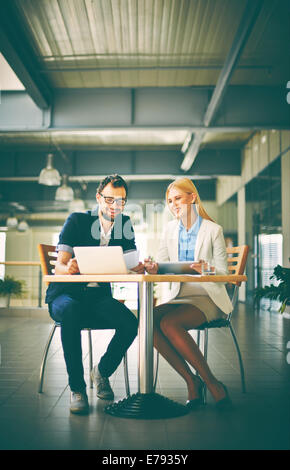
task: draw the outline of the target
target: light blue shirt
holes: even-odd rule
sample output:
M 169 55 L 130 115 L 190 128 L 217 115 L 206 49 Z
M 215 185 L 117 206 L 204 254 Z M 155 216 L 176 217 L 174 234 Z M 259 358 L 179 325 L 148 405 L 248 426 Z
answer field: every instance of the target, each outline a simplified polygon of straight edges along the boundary
M 197 219 L 190 229 L 189 228 L 188 232 L 180 220 L 179 227 L 179 238 L 178 247 L 179 257 L 179 261 L 194 261 L 194 254 L 197 237 L 202 221 L 202 217 L 197 214 Z

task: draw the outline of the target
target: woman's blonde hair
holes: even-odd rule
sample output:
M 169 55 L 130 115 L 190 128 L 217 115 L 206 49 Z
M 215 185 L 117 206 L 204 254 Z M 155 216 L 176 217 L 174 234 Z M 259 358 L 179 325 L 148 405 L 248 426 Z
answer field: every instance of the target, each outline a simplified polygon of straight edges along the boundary
M 203 206 L 200 200 L 200 198 L 197 190 L 194 184 L 189 178 L 185 177 L 181 177 L 172 182 L 168 187 L 166 191 L 166 200 L 168 205 L 168 195 L 170 190 L 175 187 L 176 188 L 188 194 L 195 194 L 196 196 L 195 204 L 198 213 L 202 218 L 207 219 L 213 221 L 213 219 L 208 215 Z

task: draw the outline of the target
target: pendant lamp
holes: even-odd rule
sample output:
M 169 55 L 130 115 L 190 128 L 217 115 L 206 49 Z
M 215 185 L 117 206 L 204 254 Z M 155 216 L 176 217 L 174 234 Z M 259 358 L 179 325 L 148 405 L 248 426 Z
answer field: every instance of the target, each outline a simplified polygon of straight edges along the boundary
M 73 190 L 67 183 L 68 181 L 68 177 L 67 175 L 63 175 L 62 179 L 63 179 L 62 185 L 58 188 L 57 189 L 55 197 L 55 200 L 58 201 L 68 202 L 73 200 L 74 199 L 74 195 Z
M 43 185 L 50 186 L 59 186 L 61 182 L 61 178 L 59 173 L 58 170 L 53 167 L 53 155 L 54 154 L 50 153 L 47 156 L 47 163 L 45 168 L 41 170 L 41 172 L 39 176 L 38 183 Z

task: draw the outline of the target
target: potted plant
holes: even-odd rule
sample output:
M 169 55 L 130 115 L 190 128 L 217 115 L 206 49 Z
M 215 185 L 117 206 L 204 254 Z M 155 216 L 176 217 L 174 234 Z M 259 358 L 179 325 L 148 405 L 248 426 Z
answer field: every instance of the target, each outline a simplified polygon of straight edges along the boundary
M 125 303 L 125 300 L 123 291 L 125 288 L 125 286 L 121 286 L 119 287 L 120 293 L 120 298 L 118 298 L 118 301 L 122 303 Z
M 1 306 L 9 307 L 10 306 L 10 302 L 11 296 L 20 297 L 24 294 L 25 290 L 25 281 L 21 280 L 17 280 L 11 276 L 5 276 L 4 279 L 0 279 L 0 297 L 4 298 L 4 305 Z
M 153 307 L 155 307 L 158 299 L 157 296 L 157 291 L 158 287 L 157 283 L 154 282 L 153 285 Z
M 276 286 L 272 284 L 261 288 L 255 288 L 255 302 L 260 300 L 263 296 L 272 300 L 277 300 L 281 302 L 279 312 L 284 313 L 285 318 L 290 318 L 290 312 L 285 311 L 286 307 L 290 305 L 290 268 L 286 268 L 279 265 L 277 265 L 274 269 L 273 275 L 269 279 L 275 279 L 281 282 Z
M 119 302 L 124 303 L 125 303 L 125 300 L 123 291 L 125 288 L 125 286 L 121 285 L 120 285 L 117 283 L 111 283 L 112 294 L 114 298 L 118 300 Z

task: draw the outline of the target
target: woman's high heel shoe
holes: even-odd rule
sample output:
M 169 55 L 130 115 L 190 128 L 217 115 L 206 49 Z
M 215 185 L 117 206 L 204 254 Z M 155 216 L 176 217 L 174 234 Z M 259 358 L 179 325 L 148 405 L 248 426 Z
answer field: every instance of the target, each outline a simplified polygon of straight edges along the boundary
M 191 411 L 196 409 L 203 404 L 204 404 L 204 383 L 200 377 L 197 376 L 195 377 L 198 382 L 198 392 L 199 396 L 198 397 L 191 400 L 187 400 L 186 405 L 187 408 Z
M 219 399 L 216 403 L 216 407 L 219 409 L 222 409 L 232 404 L 227 387 L 223 384 L 221 383 L 222 387 L 223 386 L 225 393 L 225 397 L 220 400 Z

